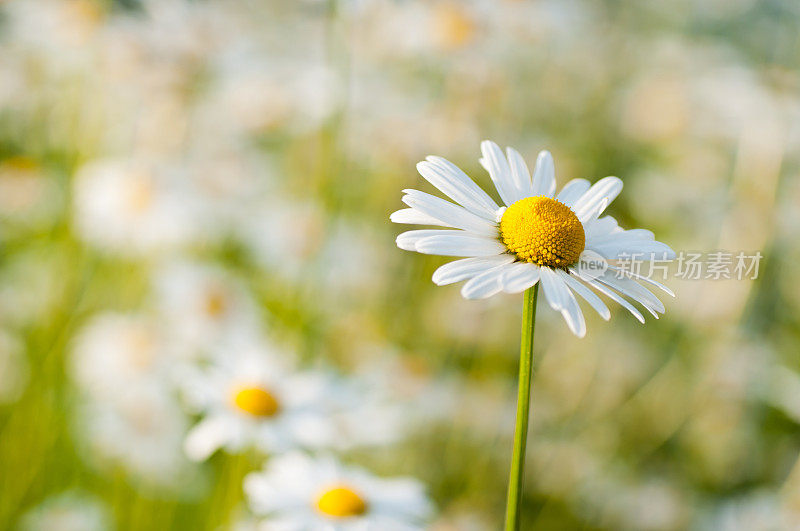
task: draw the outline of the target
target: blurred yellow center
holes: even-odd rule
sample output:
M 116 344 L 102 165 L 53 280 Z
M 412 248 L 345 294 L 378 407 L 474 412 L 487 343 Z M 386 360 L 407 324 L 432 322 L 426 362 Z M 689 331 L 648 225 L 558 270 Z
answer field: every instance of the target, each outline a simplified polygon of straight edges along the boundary
M 364 499 L 351 489 L 344 486 L 336 486 L 328 489 L 325 489 L 317 499 L 317 507 L 319 511 L 329 516 L 344 518 L 345 517 L 359 516 L 365 513 L 367 509 L 367 505 Z
M 212 318 L 218 318 L 225 314 L 227 307 L 227 301 L 226 294 L 220 289 L 214 287 L 209 289 L 205 296 L 204 307 L 206 314 Z
M 259 387 L 244 387 L 236 390 L 233 397 L 233 401 L 236 407 L 245 412 L 251 415 L 259 417 L 269 417 L 278 413 L 280 409 L 280 405 L 277 399 L 271 393 L 264 389 Z
M 153 183 L 147 178 L 137 176 L 137 178 L 130 183 L 130 187 L 128 191 L 127 203 L 132 212 L 137 213 L 143 213 L 152 205 L 155 194 Z
M 474 35 L 476 30 L 476 24 L 463 7 L 455 3 L 439 4 L 434 13 L 434 21 L 435 27 L 434 32 L 441 46 L 446 49 L 451 50 L 459 48 L 469 43 Z
M 500 221 L 500 231 L 503 242 L 520 260 L 551 267 L 563 268 L 577 262 L 585 246 L 585 236 L 583 225 L 570 208 L 556 200 L 546 197 L 538 196 L 519 200 L 507 208 Z

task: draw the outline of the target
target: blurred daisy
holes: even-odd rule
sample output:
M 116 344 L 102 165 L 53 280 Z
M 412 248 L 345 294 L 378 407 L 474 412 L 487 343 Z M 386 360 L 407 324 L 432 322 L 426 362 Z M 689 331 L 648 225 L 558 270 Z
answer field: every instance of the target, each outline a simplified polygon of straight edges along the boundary
M 152 322 L 143 316 L 108 312 L 94 316 L 75 338 L 71 359 L 71 373 L 76 382 L 81 385 L 82 390 L 97 398 L 112 399 L 120 396 L 120 386 L 128 386 L 135 380 L 141 381 L 163 374 L 166 356 L 162 339 Z
M 43 530 L 56 531 L 101 531 L 110 529 L 110 521 L 107 509 L 99 500 L 79 492 L 66 492 L 47 499 L 24 514 L 20 521 L 19 530 L 24 531 L 39 531 Z
M 48 178 L 37 161 L 26 157 L 13 157 L 0 161 L 0 217 L 5 221 L 9 221 L 12 227 L 18 224 L 25 226 L 34 226 L 52 221 L 59 214 L 60 197 L 56 182 Z
M 230 351 L 204 369 L 189 369 L 181 380 L 186 401 L 194 410 L 202 415 L 202 419 L 188 434 L 184 447 L 188 456 L 195 460 L 204 460 L 221 447 L 235 453 L 247 447 L 255 447 L 267 453 L 283 452 L 296 447 L 319 448 L 334 446 L 340 434 L 336 425 L 337 390 L 327 376 L 317 372 L 292 372 L 275 358 L 262 350 L 247 350 L 234 356 Z
M 800 515 L 785 506 L 779 496 L 765 489 L 760 489 L 732 498 L 728 498 L 709 510 L 696 527 L 702 531 L 770 531 L 796 529 L 800 526 Z
M 381 479 L 362 469 L 345 466 L 330 457 L 313 458 L 299 453 L 291 453 L 271 460 L 264 471 L 248 475 L 245 479 L 244 488 L 251 510 L 258 515 L 267 517 L 262 529 L 287 531 L 328 530 L 333 531 L 366 530 L 403 531 L 422 530 L 433 509 L 420 482 L 410 478 Z
M 104 250 L 128 254 L 157 251 L 173 248 L 191 240 L 198 225 L 194 215 L 194 204 L 183 183 L 175 174 L 148 164 L 109 160 L 89 163 L 79 170 L 74 181 L 75 222 L 79 233 L 86 241 Z
M 40 0 L 4 6 L 4 14 L 10 18 L 9 26 L 15 43 L 39 52 L 43 56 L 49 58 L 60 56 L 73 61 L 80 57 L 85 57 L 85 50 L 94 38 L 102 20 L 100 7 L 94 3 L 86 0 L 64 3 L 51 0 Z
M 259 327 L 258 311 L 246 288 L 232 275 L 224 269 L 210 265 L 185 261 L 176 261 L 163 266 L 155 276 L 155 303 L 163 320 L 169 328 L 171 337 L 180 349 L 195 350 L 234 336 L 256 334 Z
M 623 230 L 612 216 L 599 216 L 622 189 L 622 180 L 607 176 L 593 185 L 584 179 L 572 179 L 557 195 L 553 159 L 547 150 L 539 154 L 532 178 L 522 156 L 512 148 L 507 148 L 507 158 L 495 143 L 485 140 L 481 145 L 483 158 L 479 161 L 489 173 L 504 204 L 500 206 L 459 168 L 441 157 L 431 156 L 417 165 L 420 175 L 458 204 L 409 188 L 402 200 L 410 207 L 393 213 L 390 220 L 397 223 L 441 226 L 457 230 L 415 230 L 402 233 L 396 238 L 399 248 L 427 254 L 468 257 L 443 265 L 433 274 L 433 281 L 440 286 L 467 279 L 461 293 L 467 298 L 485 298 L 502 291 L 513 293 L 521 292 L 541 281 L 546 299 L 553 309 L 560 312 L 574 334 L 582 338 L 586 331 L 584 317 L 573 292 L 577 293 L 606 320 L 610 318 L 609 309 L 587 285 L 622 305 L 643 323 L 643 315 L 623 297 L 634 299 L 656 317 L 665 310 L 662 302 L 636 280 L 642 280 L 673 295 L 669 289 L 655 281 L 610 265 L 600 275 L 578 266 L 583 255 L 612 259 L 634 255 L 661 258 L 674 258 L 674 250 L 655 240 L 652 232 L 643 229 Z M 586 250 L 597 254 L 584 255 Z

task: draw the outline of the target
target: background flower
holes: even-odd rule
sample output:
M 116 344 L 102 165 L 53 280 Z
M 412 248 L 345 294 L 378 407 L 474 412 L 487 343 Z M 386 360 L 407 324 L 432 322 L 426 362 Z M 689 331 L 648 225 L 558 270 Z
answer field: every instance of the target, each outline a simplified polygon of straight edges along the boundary
M 247 475 L 244 485 L 249 504 L 254 513 L 264 517 L 264 527 L 274 526 L 280 529 L 336 529 L 349 530 L 377 528 L 393 531 L 410 531 L 423 528 L 422 524 L 433 511 L 420 483 L 410 478 L 378 478 L 360 469 L 346 466 L 329 457 L 313 458 L 295 452 L 273 460 L 263 472 Z

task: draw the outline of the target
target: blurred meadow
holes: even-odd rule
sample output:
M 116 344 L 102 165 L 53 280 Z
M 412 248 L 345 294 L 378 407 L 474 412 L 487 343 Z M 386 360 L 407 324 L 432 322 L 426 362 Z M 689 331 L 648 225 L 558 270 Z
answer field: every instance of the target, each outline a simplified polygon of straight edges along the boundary
M 290 2 L 243 0 L 7 0 L 0 3 L 0 529 L 49 530 L 255 529 L 263 521 L 255 473 L 286 452 L 302 449 L 385 478 L 403 477 L 420 528 L 438 531 L 498 530 L 503 517 L 515 408 L 521 296 L 499 295 L 484 301 L 464 301 L 457 286 L 435 287 L 430 274 L 446 260 L 401 252 L 393 240 L 404 228 L 388 222 L 405 188 L 431 189 L 414 170 L 416 162 L 433 153 L 455 162 L 488 191 L 492 184 L 478 162 L 481 139 L 516 147 L 531 164 L 540 148 L 553 152 L 559 186 L 572 178 L 622 177 L 626 189 L 607 211 L 626 227 L 646 226 L 677 251 L 763 253 L 757 280 L 676 279 L 673 266 L 666 315 L 642 325 L 617 306 L 609 323 L 587 313 L 588 335 L 577 340 L 555 312 L 541 311 L 536 329 L 535 370 L 523 509 L 524 530 L 779 530 L 800 528 L 800 178 L 800 4 L 792 0 L 502 0 L 298 0 Z M 284 394 L 254 402 L 235 396 L 240 409 L 287 417 L 280 427 L 264 433 L 227 410 L 227 384 L 261 374 Z

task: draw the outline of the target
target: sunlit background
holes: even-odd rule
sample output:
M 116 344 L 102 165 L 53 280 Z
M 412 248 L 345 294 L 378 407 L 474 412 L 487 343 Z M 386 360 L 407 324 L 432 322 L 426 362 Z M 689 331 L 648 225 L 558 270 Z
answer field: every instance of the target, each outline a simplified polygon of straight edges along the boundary
M 429 277 L 446 260 L 399 251 L 393 240 L 404 228 L 388 222 L 405 188 L 432 190 L 413 166 L 430 153 L 447 157 L 489 190 L 491 182 L 477 160 L 484 137 L 518 149 L 531 165 L 540 148 L 553 152 L 559 186 L 574 177 L 620 176 L 626 188 L 608 211 L 625 227 L 647 227 L 677 251 L 763 253 L 757 280 L 667 279 L 676 293 L 662 318 L 642 325 L 617 306 L 608 324 L 589 312 L 587 338 L 572 337 L 560 316 L 543 308 L 537 321 L 532 416 L 523 505 L 523 529 L 654 530 L 769 530 L 797 528 L 800 505 L 800 243 L 800 4 L 792 0 L 549 0 L 531 1 L 313 0 L 282 2 L 231 0 L 21 0 L 0 2 L 0 529 L 46 530 L 252 529 L 270 518 L 243 488 L 244 478 L 296 450 L 363 469 L 376 478 L 406 477 L 418 526 L 439 531 L 499 529 L 502 519 L 513 429 L 521 296 L 500 295 L 485 301 L 464 301 L 457 286 L 436 287 Z M 272 398 L 250 402 L 231 392 L 264 373 Z M 270 433 L 255 432 L 247 411 L 284 423 Z

